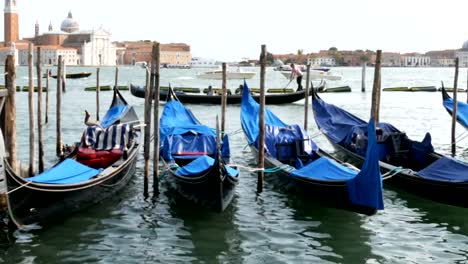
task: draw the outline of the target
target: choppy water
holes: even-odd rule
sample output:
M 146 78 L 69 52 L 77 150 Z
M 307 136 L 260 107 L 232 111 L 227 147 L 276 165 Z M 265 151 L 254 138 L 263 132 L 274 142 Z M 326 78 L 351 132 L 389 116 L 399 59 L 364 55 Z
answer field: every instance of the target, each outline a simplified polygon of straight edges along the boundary
M 243 170 L 233 203 L 221 215 L 188 205 L 173 196 L 161 182 L 161 195 L 148 199 L 143 198 L 143 168 L 141 155 L 136 174 L 130 186 L 121 194 L 90 209 L 68 218 L 61 224 L 30 231 L 16 231 L 14 240 L 0 248 L 0 262 L 9 263 L 264 263 L 468 263 L 468 210 L 434 203 L 396 189 L 385 188 L 385 210 L 371 217 L 324 207 L 308 200 L 286 194 L 270 185 L 267 176 L 263 194 L 256 194 L 256 175 Z M 451 119 L 442 107 L 440 93 L 399 93 L 382 92 L 381 121 L 389 121 L 415 139 L 422 139 L 426 130 L 431 132 L 436 150 L 449 153 Z M 83 128 L 84 109 L 95 114 L 95 93 L 82 91 L 85 86 L 95 86 L 95 74 L 84 80 L 68 80 L 62 111 L 63 139 L 65 143 L 78 141 Z M 343 107 L 365 119 L 369 118 L 373 69 L 367 69 L 367 92 L 361 93 L 361 68 L 334 68 L 335 72 L 343 75 L 343 80 L 335 83 L 329 82 L 330 86 L 346 84 L 353 88 L 352 93 L 321 95 L 325 100 Z M 453 69 L 427 68 L 412 69 L 396 68 L 382 68 L 382 87 L 440 85 L 441 80 L 452 87 L 454 73 Z M 240 130 L 239 106 L 228 106 L 228 131 L 232 132 L 231 143 L 233 158 L 242 166 L 255 166 L 242 133 L 236 133 Z M 196 80 L 195 70 L 162 70 L 161 85 L 170 83 L 176 86 L 193 86 L 206 87 L 210 84 L 219 86 L 221 82 Z M 17 93 L 20 158 L 27 164 L 28 137 L 27 93 Z M 55 80 L 50 96 L 49 123 L 46 127 L 46 158 L 49 165 L 54 161 L 55 145 Z M 303 124 L 303 103 L 299 102 L 295 104 L 269 107 L 287 122 Z M 219 106 L 200 106 L 192 105 L 191 109 L 202 122 L 214 126 L 214 117 L 221 111 Z M 131 82 L 142 84 L 144 80 L 144 69 L 121 67 L 119 79 L 121 85 Z M 267 70 L 267 87 L 284 87 L 287 81 L 280 73 Z M 310 112 L 309 131 L 323 149 L 332 150 L 323 136 L 319 135 Z M 111 85 L 114 81 L 113 68 L 102 68 L 101 73 L 101 85 Z M 134 105 L 143 119 L 143 99 L 132 97 L 129 92 L 123 92 L 130 103 Z M 101 92 L 101 117 L 110 103 L 111 92 Z M 459 159 L 468 159 L 466 149 L 467 139 L 458 142 Z M 19 68 L 18 85 L 27 85 L 26 68 Z M 466 87 L 466 69 L 461 69 L 459 87 Z M 259 87 L 258 76 L 248 82 L 251 87 Z M 95 72 L 93 68 L 68 68 L 68 72 L 87 70 Z M 230 81 L 228 86 L 237 87 L 239 82 Z M 466 94 L 460 94 L 460 100 L 466 100 Z M 458 135 L 463 133 L 462 127 L 458 126 Z

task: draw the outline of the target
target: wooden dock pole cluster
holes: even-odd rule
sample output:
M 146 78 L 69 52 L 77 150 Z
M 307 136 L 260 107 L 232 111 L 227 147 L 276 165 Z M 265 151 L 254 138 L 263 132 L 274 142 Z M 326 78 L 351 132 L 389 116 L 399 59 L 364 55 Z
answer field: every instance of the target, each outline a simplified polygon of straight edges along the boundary
M 451 149 L 453 158 L 456 154 L 456 137 L 455 133 L 456 131 L 457 111 L 457 93 L 459 66 L 459 57 L 455 58 L 455 71 L 453 95 L 453 104 L 452 119 L 451 140 Z
M 149 171 L 150 145 L 151 120 L 152 102 L 154 98 L 153 116 L 154 128 L 153 132 L 154 137 L 153 148 L 154 146 L 153 155 L 153 190 L 154 194 L 159 193 L 159 119 L 159 108 L 160 78 L 160 43 L 156 42 L 153 45 L 152 51 L 151 72 L 146 71 L 145 109 L 144 122 L 145 122 L 144 145 L 144 157 L 145 161 L 144 174 L 144 196 L 149 197 Z
M 374 117 L 375 124 L 376 126 L 379 121 L 380 99 L 381 97 L 381 58 L 382 52 L 381 50 L 377 50 L 376 60 L 375 65 L 374 78 L 372 94 L 371 116 Z
M 307 131 L 308 125 L 308 111 L 310 88 L 309 90 L 310 78 L 310 72 L 311 64 L 309 63 L 308 62 L 307 67 L 306 79 L 305 94 L 304 113 L 304 130 Z M 313 92 L 312 90 L 311 92 Z M 313 90 L 313 87 L 312 88 Z
M 259 133 L 258 156 L 258 168 L 261 168 L 258 172 L 257 185 L 257 192 L 259 193 L 263 191 L 264 169 L 265 165 L 264 160 L 265 146 L 265 118 L 264 114 L 265 110 L 265 88 L 266 66 L 266 58 L 267 56 L 266 45 L 261 45 L 260 66 L 260 97 L 259 104 L 260 102 L 259 115 Z
M 6 110 L 5 119 L 5 141 L 6 149 L 8 154 L 7 158 L 8 162 L 13 169 L 18 173 L 17 150 L 17 144 L 16 121 L 16 98 L 15 100 L 16 92 L 16 76 L 15 57 L 12 55 L 8 55 L 6 59 L 5 66 L 6 73 L 5 80 L 5 86 L 8 91 L 8 95 L 5 106 Z

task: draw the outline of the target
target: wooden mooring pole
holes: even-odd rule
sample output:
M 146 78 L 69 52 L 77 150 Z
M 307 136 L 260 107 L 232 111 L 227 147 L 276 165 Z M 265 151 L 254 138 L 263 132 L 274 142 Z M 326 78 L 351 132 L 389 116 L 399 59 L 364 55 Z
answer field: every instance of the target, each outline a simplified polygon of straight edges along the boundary
M 17 149 L 16 116 L 16 74 L 15 59 L 14 55 L 8 55 L 5 64 L 6 65 L 5 70 L 6 74 L 5 79 L 5 86 L 8 91 L 8 95 L 5 106 L 5 137 L 6 149 L 8 153 L 8 161 L 10 165 L 17 173 L 18 169 L 17 154 Z
M 363 92 L 365 92 L 366 88 L 365 86 L 366 86 L 365 82 L 366 76 L 366 69 L 367 63 L 365 62 L 363 62 L 362 67 L 362 82 L 361 87 L 362 85 L 361 90 Z
M 42 66 L 41 61 L 42 57 L 41 54 L 42 50 L 41 47 L 37 47 L 37 61 L 36 65 L 37 73 L 37 85 L 38 89 L 37 94 L 37 99 L 38 103 L 37 110 L 38 137 L 38 168 L 40 174 L 44 171 L 44 150 L 43 133 L 42 110 Z
M 115 89 L 118 89 L 118 82 L 119 70 L 118 66 L 116 66 L 115 71 L 115 86 L 114 84 Z
M 66 68 L 65 61 L 62 57 L 61 64 L 61 77 L 60 77 L 62 81 L 62 92 L 66 93 Z
M 57 79 L 56 100 L 56 135 L 57 133 L 56 140 L 56 154 L 58 157 L 62 157 L 63 155 L 62 141 L 61 132 L 61 104 L 62 86 L 61 88 L 62 82 L 62 55 L 59 55 L 57 65 Z
M 227 93 L 227 71 L 226 73 L 227 68 L 226 63 L 222 63 L 222 87 L 221 106 L 221 141 L 225 134 L 225 122 L 226 116 L 225 118 L 226 113 Z
M 264 169 L 265 165 L 264 160 L 264 155 L 265 149 L 264 145 L 265 141 L 265 118 L 264 114 L 265 110 L 265 88 L 266 66 L 266 58 L 267 54 L 266 49 L 266 45 L 261 45 L 260 66 L 260 97 L 259 104 L 260 102 L 259 113 L 259 133 L 258 156 L 258 169 L 259 167 L 257 182 L 257 192 L 259 193 L 263 191 Z
M 154 92 L 153 96 L 154 100 L 154 120 L 153 118 L 154 126 L 154 133 L 153 162 L 154 160 L 153 169 L 153 188 L 154 194 L 159 194 L 159 146 L 160 142 L 159 133 L 159 129 L 160 125 L 159 120 L 159 110 L 160 78 L 160 43 L 156 41 L 153 45 L 152 54 L 152 78 L 154 81 Z
M 457 103 L 457 88 L 458 82 L 459 62 L 459 58 L 455 58 L 455 71 L 453 97 L 453 104 L 452 119 L 451 140 L 451 150 L 453 158 L 456 154 L 456 136 L 455 134 L 456 130 L 457 112 L 458 108 Z
M 45 117 L 45 121 L 46 125 L 48 123 L 48 119 L 49 103 L 49 90 L 50 88 L 49 83 L 50 79 L 49 75 L 50 73 L 50 69 L 47 69 L 46 72 L 46 100 Z
M 152 90 L 150 78 L 151 75 L 148 68 L 146 68 L 146 86 L 145 95 L 144 120 L 145 124 L 144 133 L 144 196 L 147 197 L 149 196 L 149 175 L 150 142 L 151 122 L 152 100 Z
M 99 115 L 100 109 L 100 74 L 100 69 L 99 66 L 96 70 L 96 120 L 99 121 L 100 119 Z
M 29 42 L 28 55 L 28 66 L 29 84 L 28 95 L 29 117 L 29 168 L 28 172 L 30 176 L 35 174 L 35 132 L 34 109 L 34 94 L 33 63 L 33 44 Z
M 375 122 L 376 126 L 379 121 L 380 100 L 381 94 L 381 57 L 382 51 L 377 49 L 377 53 L 375 65 L 374 78 L 372 94 L 371 116 L 372 117 L 374 117 Z
M 307 131 L 308 125 L 308 110 L 309 98 L 309 94 L 310 88 L 309 90 L 310 80 L 310 72 L 311 64 L 309 63 L 308 62 L 307 67 L 306 79 L 305 94 L 304 113 L 304 130 Z

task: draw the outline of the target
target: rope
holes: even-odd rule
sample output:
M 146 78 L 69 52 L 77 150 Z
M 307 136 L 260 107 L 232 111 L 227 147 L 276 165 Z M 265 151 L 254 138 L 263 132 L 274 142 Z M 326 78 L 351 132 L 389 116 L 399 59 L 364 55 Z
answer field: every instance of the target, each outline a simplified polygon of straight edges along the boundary
M 242 168 L 250 172 L 258 172 L 262 171 L 266 173 L 274 173 L 280 171 L 280 170 L 295 169 L 295 168 L 289 165 L 284 165 L 276 167 L 270 168 L 254 168 L 240 165 L 234 164 L 231 165 L 240 168 Z
M 383 174 L 382 177 L 393 176 L 402 172 L 407 172 L 409 173 L 414 172 L 410 169 L 405 169 L 401 167 L 396 167 Z

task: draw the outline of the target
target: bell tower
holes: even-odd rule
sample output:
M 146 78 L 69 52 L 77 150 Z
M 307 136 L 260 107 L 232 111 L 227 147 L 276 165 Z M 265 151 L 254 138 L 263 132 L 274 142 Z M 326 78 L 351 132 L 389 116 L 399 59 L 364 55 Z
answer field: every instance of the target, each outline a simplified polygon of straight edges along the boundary
M 18 41 L 19 39 L 19 33 L 18 14 L 17 1 L 15 0 L 5 0 L 4 15 L 4 42 L 5 46 L 9 46 L 14 42 Z

